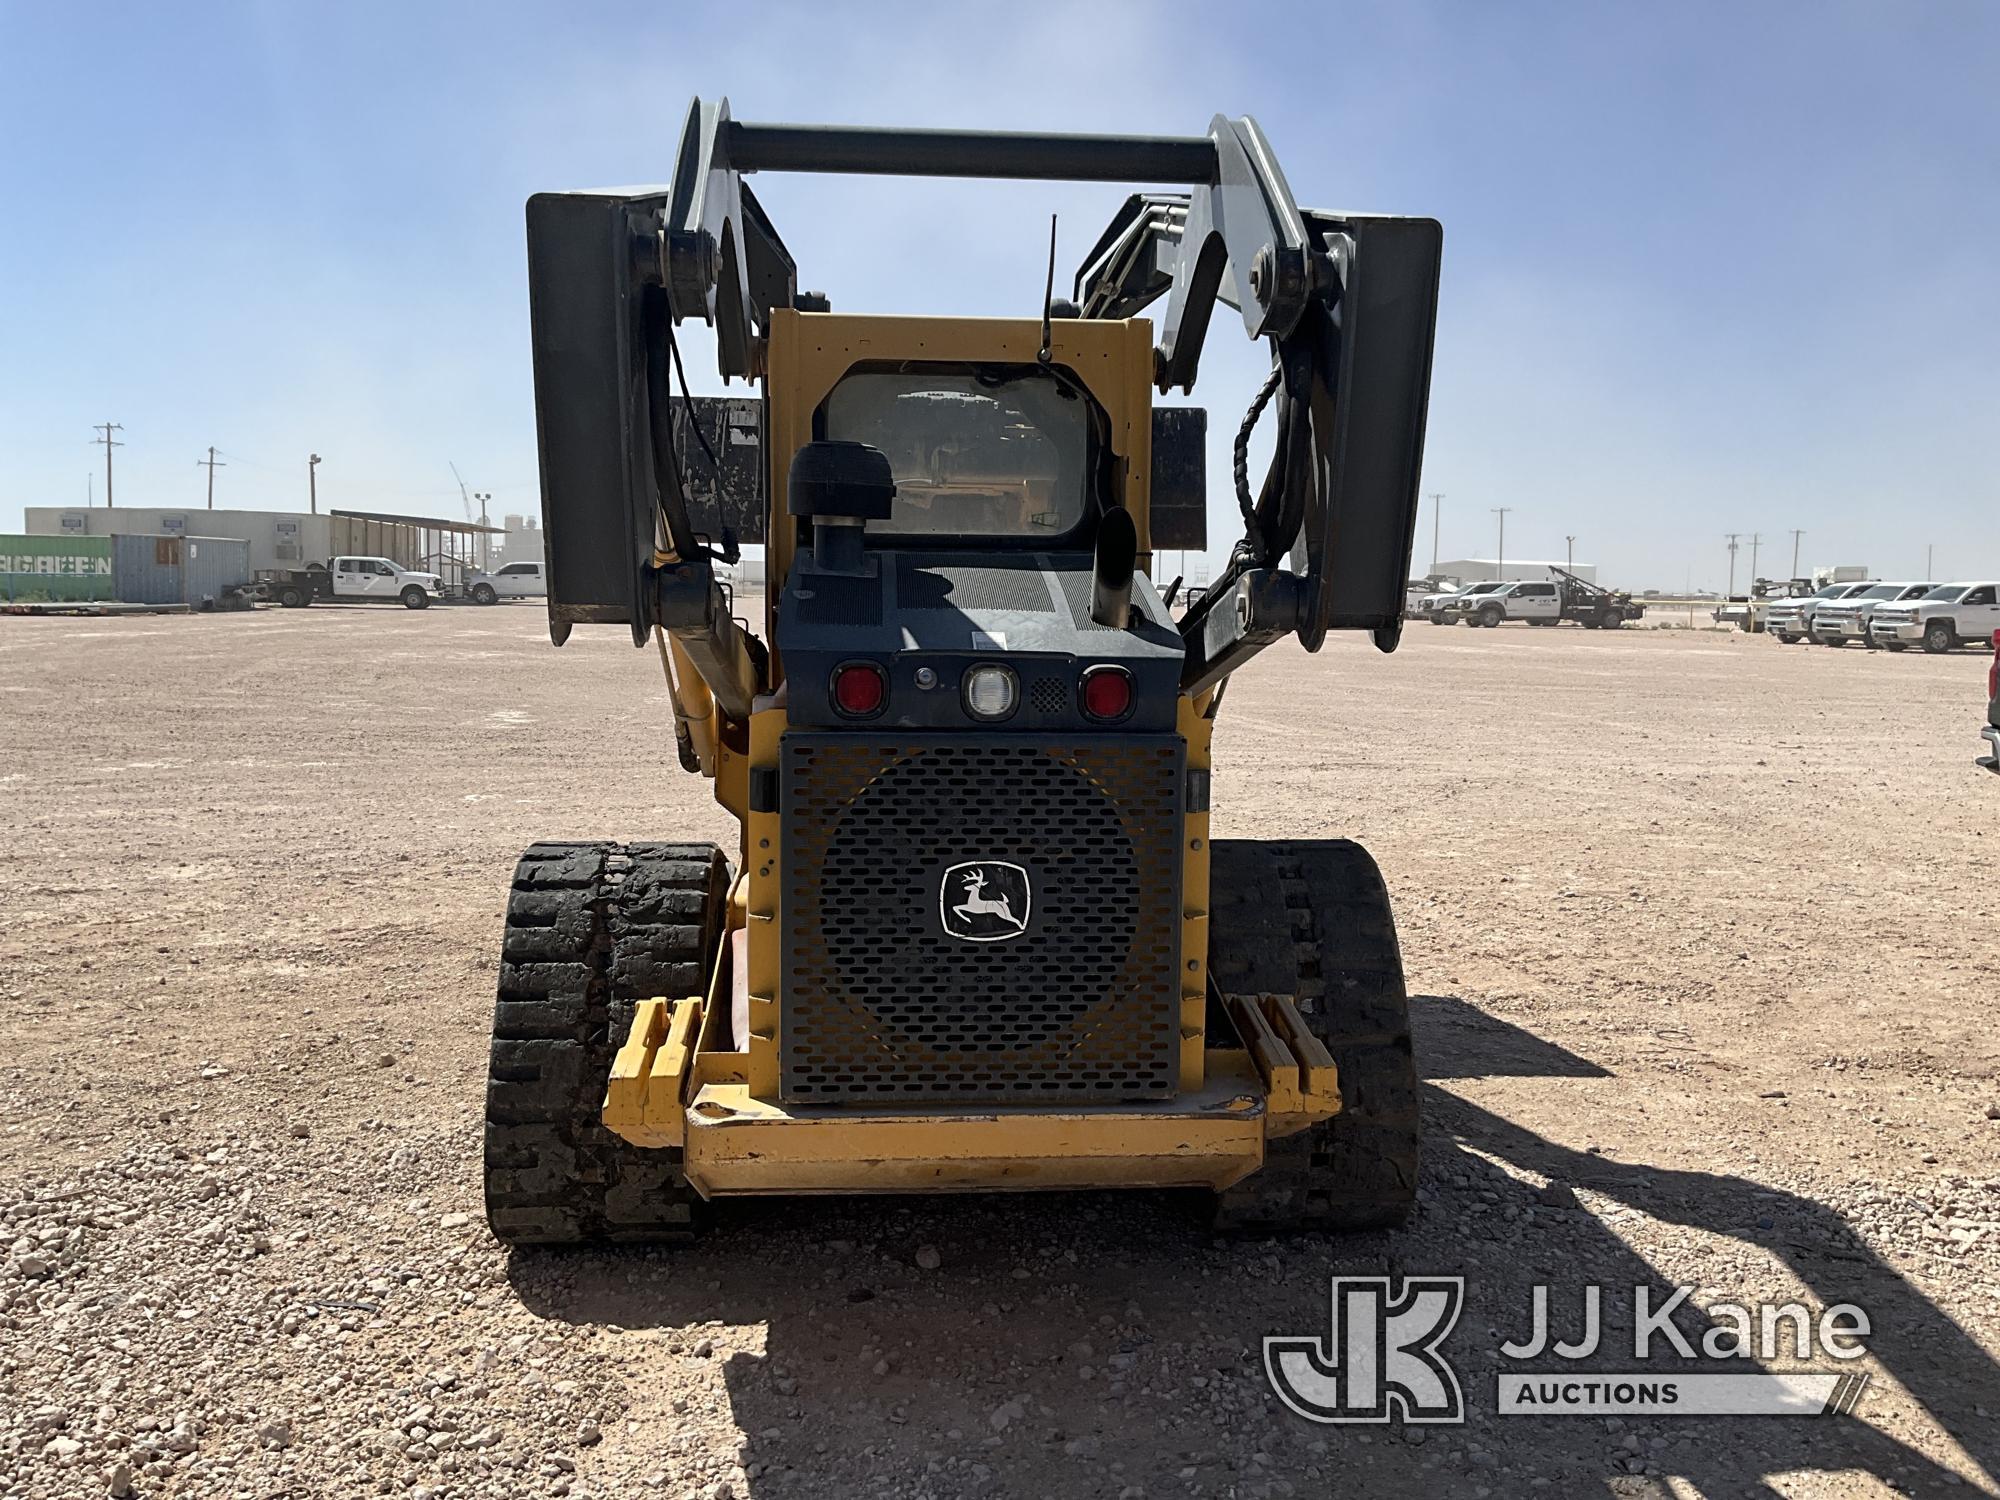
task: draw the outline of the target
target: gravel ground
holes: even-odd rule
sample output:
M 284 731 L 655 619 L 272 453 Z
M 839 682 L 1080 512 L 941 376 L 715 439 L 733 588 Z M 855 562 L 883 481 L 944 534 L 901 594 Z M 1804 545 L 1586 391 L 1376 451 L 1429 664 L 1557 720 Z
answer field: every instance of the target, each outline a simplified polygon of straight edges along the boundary
M 713 838 L 734 849 L 734 827 L 675 761 L 655 665 L 605 630 L 550 651 L 536 608 L 0 622 L 0 1007 L 0 1496 L 596 1496 L 1842 1496 L 1979 1492 L 2000 1468 L 2000 946 L 1991 844 L 2000 781 L 1972 768 L 1984 660 L 1834 652 L 1711 633 L 1416 629 L 1393 658 L 1342 638 L 1317 657 L 1274 649 L 1233 684 L 1217 736 L 1216 833 L 1360 837 L 1385 867 L 1404 934 L 1430 1122 L 1421 1210 L 1395 1235 L 1220 1243 L 1158 1194 L 730 1205 L 692 1249 L 507 1255 L 485 1235 L 478 1198 L 479 1098 L 502 899 L 517 850 L 535 838 Z M 1574 1332 L 1582 1284 L 1865 1307 L 1872 1383 L 1854 1419 L 1497 1418 L 1498 1341 L 1526 1333 L 1531 1285 L 1549 1284 L 1559 1332 Z M 1463 1274 L 1468 1306 L 1448 1345 L 1471 1407 L 1463 1427 L 1317 1427 L 1283 1411 L 1260 1373 L 1264 1335 L 1325 1333 L 1329 1274 Z

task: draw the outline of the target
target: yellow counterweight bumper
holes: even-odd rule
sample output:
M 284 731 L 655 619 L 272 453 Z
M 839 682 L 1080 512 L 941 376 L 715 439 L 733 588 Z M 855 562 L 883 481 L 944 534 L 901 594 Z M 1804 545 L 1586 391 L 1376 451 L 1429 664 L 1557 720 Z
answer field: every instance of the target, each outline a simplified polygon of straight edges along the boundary
M 705 1070 L 695 1049 L 700 1001 L 645 1001 L 613 1066 L 602 1116 L 607 1127 L 638 1146 L 680 1147 L 687 1179 L 703 1196 L 1162 1187 L 1226 1188 L 1261 1167 L 1266 1140 L 1295 1132 L 1338 1112 L 1340 1093 L 1332 1059 L 1306 1029 L 1288 996 L 1231 996 L 1228 1002 L 1244 1047 L 1209 1050 L 1202 1084 L 1167 1101 L 1109 1106 L 1075 1104 L 856 1106 L 790 1103 L 757 1097 L 725 1066 Z

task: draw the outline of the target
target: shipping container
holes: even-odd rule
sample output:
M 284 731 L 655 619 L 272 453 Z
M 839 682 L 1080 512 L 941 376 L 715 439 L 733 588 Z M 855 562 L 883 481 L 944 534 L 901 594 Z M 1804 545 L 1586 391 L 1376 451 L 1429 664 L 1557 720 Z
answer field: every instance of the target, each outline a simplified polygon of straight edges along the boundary
M 113 599 L 112 543 L 108 537 L 17 535 L 0 535 L 0 602 L 15 603 L 72 602 L 101 602 Z
M 123 602 L 141 604 L 184 604 L 196 609 L 228 603 L 237 590 L 245 589 L 251 581 L 250 544 L 243 539 L 160 535 L 118 535 L 111 537 L 113 597 Z

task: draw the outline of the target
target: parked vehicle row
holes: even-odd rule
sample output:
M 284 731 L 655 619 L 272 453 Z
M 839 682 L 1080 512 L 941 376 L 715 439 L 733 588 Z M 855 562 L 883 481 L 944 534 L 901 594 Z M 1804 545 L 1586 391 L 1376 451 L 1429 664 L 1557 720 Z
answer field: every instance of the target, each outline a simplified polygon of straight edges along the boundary
M 1829 585 L 1804 598 L 1772 602 L 1766 617 L 1766 632 L 1787 645 L 1803 641 L 1836 647 L 1854 642 L 1898 652 L 1917 645 L 1931 654 L 1942 654 L 1966 645 L 1983 646 L 2000 627 L 2000 585 L 1990 581 L 1937 584 L 1929 582 L 1867 580 Z
M 327 564 L 312 563 L 305 568 L 260 570 L 254 583 L 258 599 L 288 608 L 306 608 L 316 601 L 399 603 L 410 609 L 422 609 L 453 596 L 486 606 L 504 599 L 546 596 L 545 566 L 540 561 L 508 563 L 493 573 L 475 571 L 469 575 L 463 592 L 446 589 L 438 572 L 406 568 L 389 558 L 376 556 L 337 556 Z

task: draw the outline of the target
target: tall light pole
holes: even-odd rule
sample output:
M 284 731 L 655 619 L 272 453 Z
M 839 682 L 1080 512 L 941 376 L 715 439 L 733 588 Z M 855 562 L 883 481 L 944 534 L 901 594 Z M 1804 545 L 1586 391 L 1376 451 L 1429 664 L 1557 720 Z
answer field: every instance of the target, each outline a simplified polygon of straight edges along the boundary
M 473 498 L 479 502 L 480 510 L 479 522 L 482 527 L 490 526 L 487 506 L 492 497 L 491 492 L 473 492 Z M 482 531 L 479 542 L 482 568 L 490 566 L 490 536 Z
M 1933 564 L 1934 544 L 1927 544 L 1926 555 L 1926 582 L 1932 581 L 1933 575 Z
M 1504 539 L 1505 517 L 1513 507 L 1490 508 L 1498 518 L 1498 555 L 1496 559 L 1497 581 L 1504 581 Z
M 1740 533 L 1726 534 L 1727 540 L 1727 548 L 1730 558 L 1728 584 L 1725 593 L 1725 598 L 1733 596 L 1733 589 L 1734 571 L 1738 549 L 1738 541 Z
M 322 460 L 318 454 L 314 453 L 309 455 L 309 501 L 311 514 L 317 515 L 316 498 L 316 468 Z
M 1803 529 L 1793 529 L 1791 533 L 1794 539 L 1794 548 L 1792 558 L 1791 577 L 1796 580 L 1799 576 L 1798 564 L 1800 545 L 1800 540 L 1803 534 Z
M 1434 579 L 1438 572 L 1439 553 L 1439 537 L 1441 526 L 1441 503 L 1445 496 L 1443 492 L 1432 492 L 1430 497 L 1433 501 L 1434 510 L 1433 552 L 1431 573 Z
M 1566 535 L 1566 569 L 1573 572 L 1574 566 L 1574 542 L 1577 538 L 1573 535 Z

